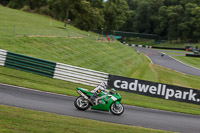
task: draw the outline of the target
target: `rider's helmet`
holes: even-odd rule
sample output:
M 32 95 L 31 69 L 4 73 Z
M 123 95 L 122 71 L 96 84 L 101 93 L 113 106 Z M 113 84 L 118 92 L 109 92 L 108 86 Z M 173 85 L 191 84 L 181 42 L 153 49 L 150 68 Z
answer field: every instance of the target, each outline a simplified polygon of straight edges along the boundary
M 107 82 L 103 82 L 99 85 L 102 86 L 105 90 L 107 87 Z

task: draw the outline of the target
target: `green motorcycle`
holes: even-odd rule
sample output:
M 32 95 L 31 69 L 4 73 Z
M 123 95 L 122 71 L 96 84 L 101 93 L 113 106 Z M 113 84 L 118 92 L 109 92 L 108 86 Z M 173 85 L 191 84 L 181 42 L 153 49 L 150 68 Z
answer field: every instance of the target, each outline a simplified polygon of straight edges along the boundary
M 100 92 L 97 96 L 94 103 L 91 100 L 91 96 L 94 94 L 89 91 L 89 90 L 81 88 L 77 88 L 77 93 L 81 95 L 75 99 L 74 103 L 75 107 L 79 110 L 87 110 L 90 106 L 93 110 L 110 111 L 112 114 L 117 115 L 121 115 L 124 111 L 124 106 L 119 102 L 121 102 L 121 98 L 120 94 L 115 91 L 115 89 L 111 89 L 111 91 L 107 92 Z

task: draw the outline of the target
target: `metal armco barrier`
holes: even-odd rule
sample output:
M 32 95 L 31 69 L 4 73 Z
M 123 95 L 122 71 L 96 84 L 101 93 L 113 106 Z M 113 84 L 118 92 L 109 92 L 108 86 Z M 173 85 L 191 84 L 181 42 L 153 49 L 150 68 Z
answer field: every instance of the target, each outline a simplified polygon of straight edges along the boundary
M 63 64 L 61 63 L 57 63 L 54 74 L 54 76 L 53 78 L 69 81 L 86 85 L 92 86 L 96 86 L 103 81 L 107 81 L 108 79 L 108 73 L 101 72 L 92 70 L 83 68 L 70 65 Z
M 21 70 L 34 73 L 37 74 L 49 77 L 53 77 L 53 75 L 56 64 L 55 62 L 52 62 L 36 58 L 28 56 L 17 54 L 18 53 L 7 52 L 6 60 L 5 63 L 5 67 L 7 67 Z
M 102 82 L 108 80 L 108 73 L 101 72 L 79 67 L 74 66 L 61 63 L 58 63 L 40 59 L 15 53 L 6 51 L 0 49 L 0 65 L 3 66 L 16 69 L 34 73 L 52 78 L 54 78 L 82 84 L 90 86 L 96 86 Z
M 159 83 L 142 80 L 118 76 L 113 75 L 109 75 L 109 87 L 111 88 L 115 88 L 115 89 L 132 93 L 134 93 L 148 96 L 155 97 L 170 100 L 183 102 L 196 104 L 200 105 L 200 90 L 182 87 L 181 87 L 170 85 Z
M 196 54 L 186 54 L 186 56 L 191 57 L 200 57 L 200 55 Z
M 0 49 L 0 66 L 4 66 L 5 64 L 6 57 L 7 55 L 7 51 L 5 50 Z
M 142 45 L 132 44 L 128 44 L 128 46 L 137 47 L 141 47 L 150 48 L 150 46 L 146 45 Z
M 161 49 L 165 49 L 178 50 L 187 50 L 184 48 L 178 48 L 166 47 L 160 47 L 152 46 L 152 48 Z

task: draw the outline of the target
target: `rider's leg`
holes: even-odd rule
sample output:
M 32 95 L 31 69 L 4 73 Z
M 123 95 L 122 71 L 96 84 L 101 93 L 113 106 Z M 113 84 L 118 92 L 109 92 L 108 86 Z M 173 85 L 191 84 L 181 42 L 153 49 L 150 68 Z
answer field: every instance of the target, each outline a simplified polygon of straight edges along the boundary
M 94 103 L 95 99 L 95 98 L 97 94 L 95 93 L 94 93 L 91 98 L 91 99 Z

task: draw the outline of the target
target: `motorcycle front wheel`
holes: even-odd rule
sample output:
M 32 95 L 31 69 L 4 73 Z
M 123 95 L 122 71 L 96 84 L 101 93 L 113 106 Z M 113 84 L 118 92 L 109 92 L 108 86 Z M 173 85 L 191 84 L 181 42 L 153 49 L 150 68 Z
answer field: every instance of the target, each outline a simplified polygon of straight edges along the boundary
M 115 115 L 119 115 L 123 114 L 124 110 L 124 106 L 120 103 L 119 104 L 117 107 L 116 103 L 112 103 L 114 104 L 111 104 L 110 108 L 110 112 Z
M 80 110 L 84 110 L 83 111 L 88 109 L 90 106 L 90 104 L 88 100 L 84 99 L 84 97 L 80 96 L 79 97 L 78 96 L 74 102 L 75 107 Z

